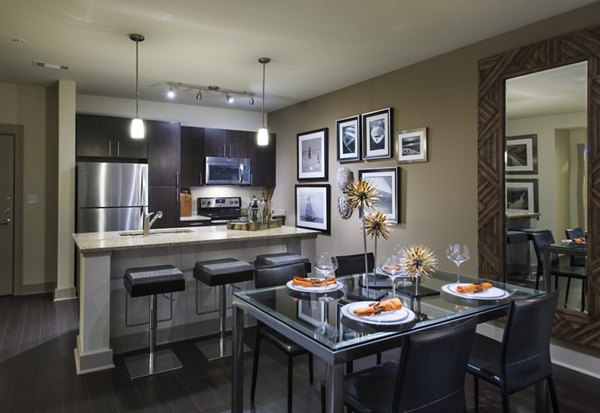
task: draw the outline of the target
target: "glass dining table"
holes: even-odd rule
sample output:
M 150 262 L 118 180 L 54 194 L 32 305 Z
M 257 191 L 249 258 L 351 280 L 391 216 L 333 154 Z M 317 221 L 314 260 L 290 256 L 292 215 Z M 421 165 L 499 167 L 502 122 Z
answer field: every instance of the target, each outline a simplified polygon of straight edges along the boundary
M 438 271 L 430 278 L 424 279 L 418 284 L 400 285 L 395 290 L 403 305 L 401 310 L 369 317 L 356 316 L 352 310 L 366 307 L 369 303 L 390 298 L 391 290 L 385 278 L 377 282 L 382 288 L 368 288 L 365 284 L 364 275 L 355 275 L 338 278 L 336 283 L 326 287 L 313 288 L 296 286 L 291 282 L 284 286 L 233 292 L 233 357 L 232 412 L 243 412 L 243 348 L 244 314 L 249 315 L 269 326 L 297 343 L 326 363 L 326 412 L 343 412 L 343 381 L 346 363 L 368 355 L 400 347 L 405 335 L 461 319 L 476 317 L 479 323 L 504 316 L 512 300 L 539 296 L 546 292 L 493 281 L 493 287 L 483 292 L 467 294 L 457 292 L 456 274 Z M 459 282 L 468 284 L 482 280 L 461 274 Z

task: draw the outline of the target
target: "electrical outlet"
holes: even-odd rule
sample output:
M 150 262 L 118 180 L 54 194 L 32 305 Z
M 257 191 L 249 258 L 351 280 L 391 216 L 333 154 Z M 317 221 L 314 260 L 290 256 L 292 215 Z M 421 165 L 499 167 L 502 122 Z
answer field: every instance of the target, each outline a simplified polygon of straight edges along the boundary
M 38 202 L 38 195 L 36 194 L 27 194 L 26 197 L 26 203 L 29 204 L 37 204 Z

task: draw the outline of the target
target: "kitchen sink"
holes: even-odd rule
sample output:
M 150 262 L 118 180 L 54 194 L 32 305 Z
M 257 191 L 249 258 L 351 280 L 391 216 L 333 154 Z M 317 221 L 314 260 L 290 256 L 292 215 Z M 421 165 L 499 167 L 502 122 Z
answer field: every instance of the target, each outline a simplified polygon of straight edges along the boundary
M 171 234 L 184 233 L 188 233 L 194 231 L 189 228 L 173 228 L 171 229 L 151 229 L 149 235 Z M 135 231 L 127 231 L 119 233 L 120 236 L 143 236 L 143 230 L 137 230 Z

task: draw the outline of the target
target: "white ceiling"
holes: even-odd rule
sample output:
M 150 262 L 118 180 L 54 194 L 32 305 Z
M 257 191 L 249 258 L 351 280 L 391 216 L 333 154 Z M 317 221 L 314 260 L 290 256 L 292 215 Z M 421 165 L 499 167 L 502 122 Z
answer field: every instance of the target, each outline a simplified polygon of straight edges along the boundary
M 0 5 L 0 81 L 21 84 L 46 85 L 58 79 L 67 79 L 76 81 L 78 93 L 94 95 L 133 98 L 135 94 L 135 43 L 129 39 L 129 33 L 141 33 L 147 38 L 139 47 L 140 61 L 140 100 L 166 101 L 166 81 L 251 91 L 261 96 L 262 68 L 257 59 L 262 56 L 272 57 L 272 62 L 266 66 L 266 109 L 270 112 L 374 77 L 472 43 L 595 2 L 587 0 L 284 0 L 1 0 Z M 196 102 L 194 93 L 179 93 L 178 103 L 230 108 L 221 95 L 209 96 L 205 93 L 202 101 Z M 64 71 L 33 67 L 32 60 L 68 65 L 71 69 Z M 260 99 L 250 108 L 247 99 L 240 99 L 234 104 L 236 109 L 260 111 Z

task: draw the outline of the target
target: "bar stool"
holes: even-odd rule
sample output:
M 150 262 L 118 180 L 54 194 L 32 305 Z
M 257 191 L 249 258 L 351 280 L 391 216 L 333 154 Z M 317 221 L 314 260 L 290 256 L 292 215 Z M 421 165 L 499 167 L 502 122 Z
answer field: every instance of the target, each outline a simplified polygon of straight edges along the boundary
M 226 285 L 245 281 L 249 281 L 253 279 L 253 266 L 247 262 L 232 258 L 225 258 L 213 260 L 195 262 L 193 274 L 196 281 L 196 313 L 199 314 L 198 307 L 198 287 L 197 282 L 199 281 L 209 286 L 219 286 L 219 330 L 220 328 L 218 348 L 211 342 L 203 342 L 197 343 L 197 346 L 209 361 L 220 359 L 231 355 L 231 343 L 226 338 Z
M 518 230 L 505 230 L 505 234 L 507 249 L 507 253 L 506 255 L 510 265 L 513 260 L 512 254 L 512 250 L 511 246 L 518 244 L 525 244 L 527 253 L 527 257 L 526 261 L 527 265 L 527 269 L 526 274 L 529 275 L 529 257 L 528 238 L 526 234 L 522 231 Z
M 261 254 L 256 257 L 255 265 L 256 267 L 269 266 L 276 266 L 293 264 L 298 263 L 304 263 L 305 267 L 306 273 L 311 273 L 311 265 L 310 260 L 306 257 L 299 254 L 294 253 L 290 252 L 283 252 L 281 253 L 277 253 Z
M 181 271 L 171 265 L 162 265 L 158 266 L 142 267 L 126 269 L 124 277 L 124 286 L 131 297 L 149 296 L 149 354 L 132 356 L 125 359 L 125 363 L 131 379 L 143 377 L 181 368 L 182 364 L 171 349 L 156 350 L 157 314 L 157 295 L 185 290 L 185 280 Z

